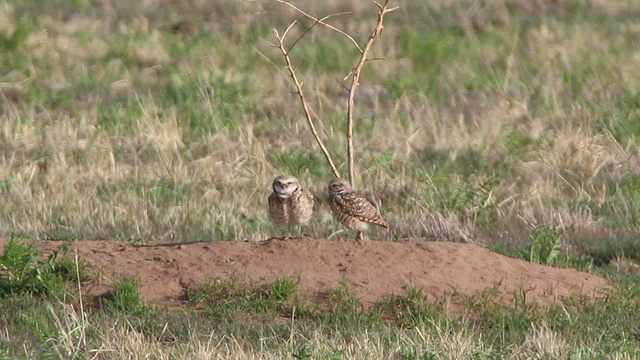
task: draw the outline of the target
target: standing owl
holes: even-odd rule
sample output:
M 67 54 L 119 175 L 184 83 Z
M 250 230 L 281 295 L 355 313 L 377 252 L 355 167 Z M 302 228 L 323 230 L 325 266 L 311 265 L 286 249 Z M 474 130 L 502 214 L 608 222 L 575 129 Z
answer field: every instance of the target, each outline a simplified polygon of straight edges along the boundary
M 346 181 L 339 179 L 333 179 L 328 186 L 328 200 L 331 210 L 338 221 L 347 227 L 358 231 L 356 239 L 359 240 L 363 239 L 363 232 L 367 231 L 374 225 L 389 229 L 388 223 L 381 217 L 377 201 L 372 195 L 368 196 L 355 192 Z
M 291 226 L 299 226 L 306 225 L 309 221 L 313 213 L 313 196 L 309 191 L 302 189 L 300 183 L 294 176 L 284 175 L 275 178 L 272 184 L 273 191 L 268 198 L 268 202 L 269 218 L 274 225 L 281 226 L 287 226 L 289 233 Z

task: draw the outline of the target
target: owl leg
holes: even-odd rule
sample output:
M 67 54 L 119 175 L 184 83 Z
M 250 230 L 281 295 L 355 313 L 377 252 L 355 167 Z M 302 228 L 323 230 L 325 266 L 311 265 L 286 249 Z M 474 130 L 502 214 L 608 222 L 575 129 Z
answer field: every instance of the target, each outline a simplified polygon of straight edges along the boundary
M 310 237 L 310 235 L 305 233 L 305 226 L 301 225 L 296 225 L 296 236 L 300 237 L 301 238 L 306 237 Z
M 301 237 L 304 236 L 303 231 L 303 227 L 301 225 L 297 225 L 295 226 L 296 230 L 295 233 L 297 237 Z
M 362 231 L 358 231 L 356 235 L 356 236 L 355 240 L 359 241 L 364 240 L 364 233 Z
M 307 233 L 305 233 L 305 228 L 301 226 L 300 229 L 300 233 L 302 237 L 311 237 L 311 235 Z

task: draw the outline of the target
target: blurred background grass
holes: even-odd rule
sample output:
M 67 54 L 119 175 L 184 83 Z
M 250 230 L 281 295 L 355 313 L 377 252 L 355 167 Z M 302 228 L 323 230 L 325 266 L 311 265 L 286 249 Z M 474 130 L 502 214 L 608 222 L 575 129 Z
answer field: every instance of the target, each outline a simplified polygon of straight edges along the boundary
M 320 200 L 309 234 L 326 237 L 338 229 L 322 201 L 331 173 L 310 136 L 278 51 L 272 47 L 272 27 L 283 31 L 294 19 L 300 23 L 289 36 L 290 42 L 312 23 L 284 6 L 261 1 L 146 1 L 133 4 L 123 0 L 59 1 L 5 1 L 0 7 L 0 155 L 1 236 L 19 232 L 35 238 L 63 239 L 78 238 L 163 240 L 170 241 L 236 239 L 258 240 L 279 234 L 268 222 L 265 205 L 273 177 L 285 172 L 298 177 Z M 640 59 L 640 5 L 629 1 L 578 1 L 536 2 L 515 0 L 486 2 L 397 1 L 399 8 L 387 17 L 383 37 L 376 42 L 370 57 L 386 57 L 366 64 L 356 105 L 357 186 L 372 189 L 383 199 L 383 214 L 393 227 L 389 239 L 440 239 L 475 242 L 496 247 L 521 248 L 540 225 L 568 232 L 566 248 L 576 249 L 592 243 L 614 243 L 637 236 L 640 205 L 639 95 Z M 357 60 L 357 51 L 345 37 L 318 26 L 295 46 L 292 57 L 302 80 L 323 138 L 344 175 L 346 171 L 346 93 L 343 80 Z M 298 5 L 318 16 L 348 11 L 329 20 L 363 43 L 373 27 L 377 8 L 366 1 L 330 1 Z

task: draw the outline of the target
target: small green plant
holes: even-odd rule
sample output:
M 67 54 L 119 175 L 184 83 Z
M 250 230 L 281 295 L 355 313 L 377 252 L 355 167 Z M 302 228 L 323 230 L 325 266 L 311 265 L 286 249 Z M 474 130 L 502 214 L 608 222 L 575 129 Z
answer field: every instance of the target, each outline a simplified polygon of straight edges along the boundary
M 274 280 L 269 286 L 268 290 L 266 292 L 266 297 L 268 302 L 266 310 L 273 310 L 278 312 L 281 316 L 288 317 L 293 317 L 299 319 L 313 317 L 317 309 L 317 304 L 308 304 L 299 299 L 296 292 L 297 288 L 301 280 L 299 276 L 295 281 L 286 276 Z
M 429 303 L 425 295 L 422 290 L 412 285 L 406 289 L 405 295 L 390 295 L 384 302 L 379 305 L 381 312 L 389 317 L 396 320 L 402 327 L 413 327 L 417 325 L 431 321 L 439 315 L 441 311 L 435 303 Z
M 21 244 L 16 237 L 12 237 L 6 245 L 5 243 L 4 251 L 0 259 L 0 268 L 2 272 L 0 275 L 0 291 L 3 296 L 19 293 L 35 289 L 41 289 L 39 278 L 38 270 L 36 266 L 39 253 L 38 249 L 32 246 Z
M 300 277 L 295 281 L 285 276 L 277 279 L 272 282 L 268 291 L 268 296 L 271 301 L 278 303 L 282 303 L 290 298 L 294 295 L 297 287 L 300 282 Z
M 311 352 L 308 345 L 304 344 L 297 348 L 295 352 L 292 354 L 293 358 L 300 360 L 303 360 L 312 359 Z
M 9 241 L 5 244 L 3 253 L 0 257 L 0 297 L 3 297 L 25 293 L 44 296 L 61 296 L 65 280 L 74 279 L 78 270 L 76 263 L 69 261 L 62 261 L 58 259 L 59 252 L 66 252 L 66 244 L 60 247 L 44 261 L 39 261 L 40 250 L 33 244 L 21 243 L 18 236 L 12 236 Z
M 139 282 L 133 279 L 124 278 L 113 282 L 113 291 L 103 300 L 104 308 L 113 313 L 121 313 L 135 315 L 146 315 L 150 310 L 147 306 L 143 304 L 139 291 Z
M 562 238 L 564 234 L 564 230 L 559 230 L 551 226 L 545 225 L 535 227 L 531 236 L 532 244 L 523 250 L 522 254 L 525 260 L 545 265 L 552 265 L 557 259 L 560 254 L 560 250 L 562 242 Z

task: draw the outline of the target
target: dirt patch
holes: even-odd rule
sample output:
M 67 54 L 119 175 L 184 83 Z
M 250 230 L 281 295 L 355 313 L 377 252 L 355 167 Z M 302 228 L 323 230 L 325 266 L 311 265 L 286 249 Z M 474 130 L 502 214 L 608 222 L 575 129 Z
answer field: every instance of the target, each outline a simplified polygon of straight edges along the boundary
M 591 298 L 601 293 L 606 284 L 605 279 L 582 272 L 545 266 L 505 257 L 475 245 L 445 242 L 328 241 L 324 239 L 300 238 L 286 240 L 274 239 L 259 243 L 224 241 L 204 243 L 135 246 L 127 242 L 107 241 L 80 241 L 73 245 L 79 256 L 99 272 L 99 280 L 85 289 L 85 294 L 95 296 L 109 291 L 111 280 L 126 277 L 140 280 L 142 298 L 150 304 L 178 304 L 184 301 L 185 288 L 209 282 L 214 277 L 235 279 L 241 283 L 259 287 L 283 276 L 294 278 L 300 277 L 299 295 L 306 299 L 316 299 L 339 287 L 342 280 L 346 281 L 365 306 L 369 306 L 384 299 L 387 294 L 404 294 L 406 287 L 412 285 L 423 290 L 431 301 L 444 301 L 454 292 L 470 295 L 493 289 L 504 304 L 510 304 L 516 291 L 525 290 L 528 301 L 536 301 L 542 305 L 548 305 L 571 295 L 582 295 Z M 39 241 L 45 255 L 59 246 L 61 242 Z M 449 300 L 450 311 L 455 312 L 460 309 L 460 299 L 454 297 Z

